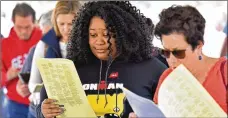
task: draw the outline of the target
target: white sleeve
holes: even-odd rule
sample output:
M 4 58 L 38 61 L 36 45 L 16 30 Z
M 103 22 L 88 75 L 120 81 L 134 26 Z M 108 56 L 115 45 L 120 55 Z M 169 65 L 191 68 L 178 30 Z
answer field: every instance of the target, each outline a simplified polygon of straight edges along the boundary
M 40 40 L 37 44 L 36 47 L 35 51 L 34 52 L 32 63 L 31 68 L 30 79 L 28 84 L 29 90 L 32 93 L 34 91 L 36 84 L 38 84 L 42 83 L 42 79 L 39 71 L 36 65 L 36 60 L 39 58 L 43 58 L 44 56 L 45 43 L 44 42 Z

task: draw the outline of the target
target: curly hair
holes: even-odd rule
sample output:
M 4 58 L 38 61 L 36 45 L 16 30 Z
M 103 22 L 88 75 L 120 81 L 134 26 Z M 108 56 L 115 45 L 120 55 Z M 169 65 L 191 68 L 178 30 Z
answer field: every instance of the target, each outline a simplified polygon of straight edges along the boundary
M 90 50 L 88 41 L 89 39 L 89 27 L 90 21 L 94 16 L 98 16 L 104 20 L 106 25 L 107 31 L 115 34 L 114 36 L 116 44 L 117 52 L 119 55 L 116 60 L 120 61 L 129 62 L 139 62 L 143 60 L 150 59 L 153 55 L 153 44 L 152 46 L 154 24 L 150 19 L 145 17 L 136 7 L 131 5 L 130 1 L 94 1 L 85 3 L 78 13 L 73 21 L 73 27 L 70 35 L 69 40 L 67 47 L 67 58 L 73 60 L 77 66 L 87 64 L 93 63 L 96 58 Z M 110 34 L 109 36 L 108 43 L 110 43 Z
M 193 50 L 195 49 L 198 44 L 199 46 L 199 42 L 200 40 L 203 44 L 204 42 L 204 37 L 203 39 L 205 26 L 206 21 L 196 8 L 193 7 L 188 5 L 186 6 L 178 6 L 174 5 L 164 10 L 159 14 L 160 21 L 157 24 L 155 28 L 155 32 L 154 35 L 159 38 L 160 40 L 162 35 L 168 35 L 175 32 L 179 33 L 183 33 L 184 37 L 185 36 L 187 43 L 191 45 Z

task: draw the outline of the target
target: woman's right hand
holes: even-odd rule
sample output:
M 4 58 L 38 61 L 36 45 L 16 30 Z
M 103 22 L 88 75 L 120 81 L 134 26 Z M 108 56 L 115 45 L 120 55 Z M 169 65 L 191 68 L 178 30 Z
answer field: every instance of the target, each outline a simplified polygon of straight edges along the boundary
M 59 115 L 61 114 L 66 110 L 63 108 L 59 108 L 61 107 L 57 104 L 54 104 L 58 101 L 57 100 L 51 99 L 45 99 L 42 103 L 41 107 L 41 111 L 44 117 L 47 118 L 54 118 L 54 117 Z

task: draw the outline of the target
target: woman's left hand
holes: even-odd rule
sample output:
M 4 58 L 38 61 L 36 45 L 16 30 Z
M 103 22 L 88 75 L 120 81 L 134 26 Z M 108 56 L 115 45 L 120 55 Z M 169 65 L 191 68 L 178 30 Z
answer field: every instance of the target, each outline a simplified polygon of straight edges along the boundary
M 132 111 L 129 115 L 129 118 L 137 118 L 137 115 L 133 112 Z

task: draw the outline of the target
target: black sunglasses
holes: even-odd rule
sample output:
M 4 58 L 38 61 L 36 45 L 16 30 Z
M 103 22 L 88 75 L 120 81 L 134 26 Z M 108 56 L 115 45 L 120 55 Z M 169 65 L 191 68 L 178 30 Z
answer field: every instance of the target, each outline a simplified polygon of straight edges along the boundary
M 160 49 L 160 54 L 165 58 L 169 58 L 170 57 L 170 53 L 172 53 L 176 58 L 181 59 L 185 58 L 186 53 L 185 55 L 185 53 L 186 49 L 181 50 L 177 50 L 169 51 L 171 50 Z

